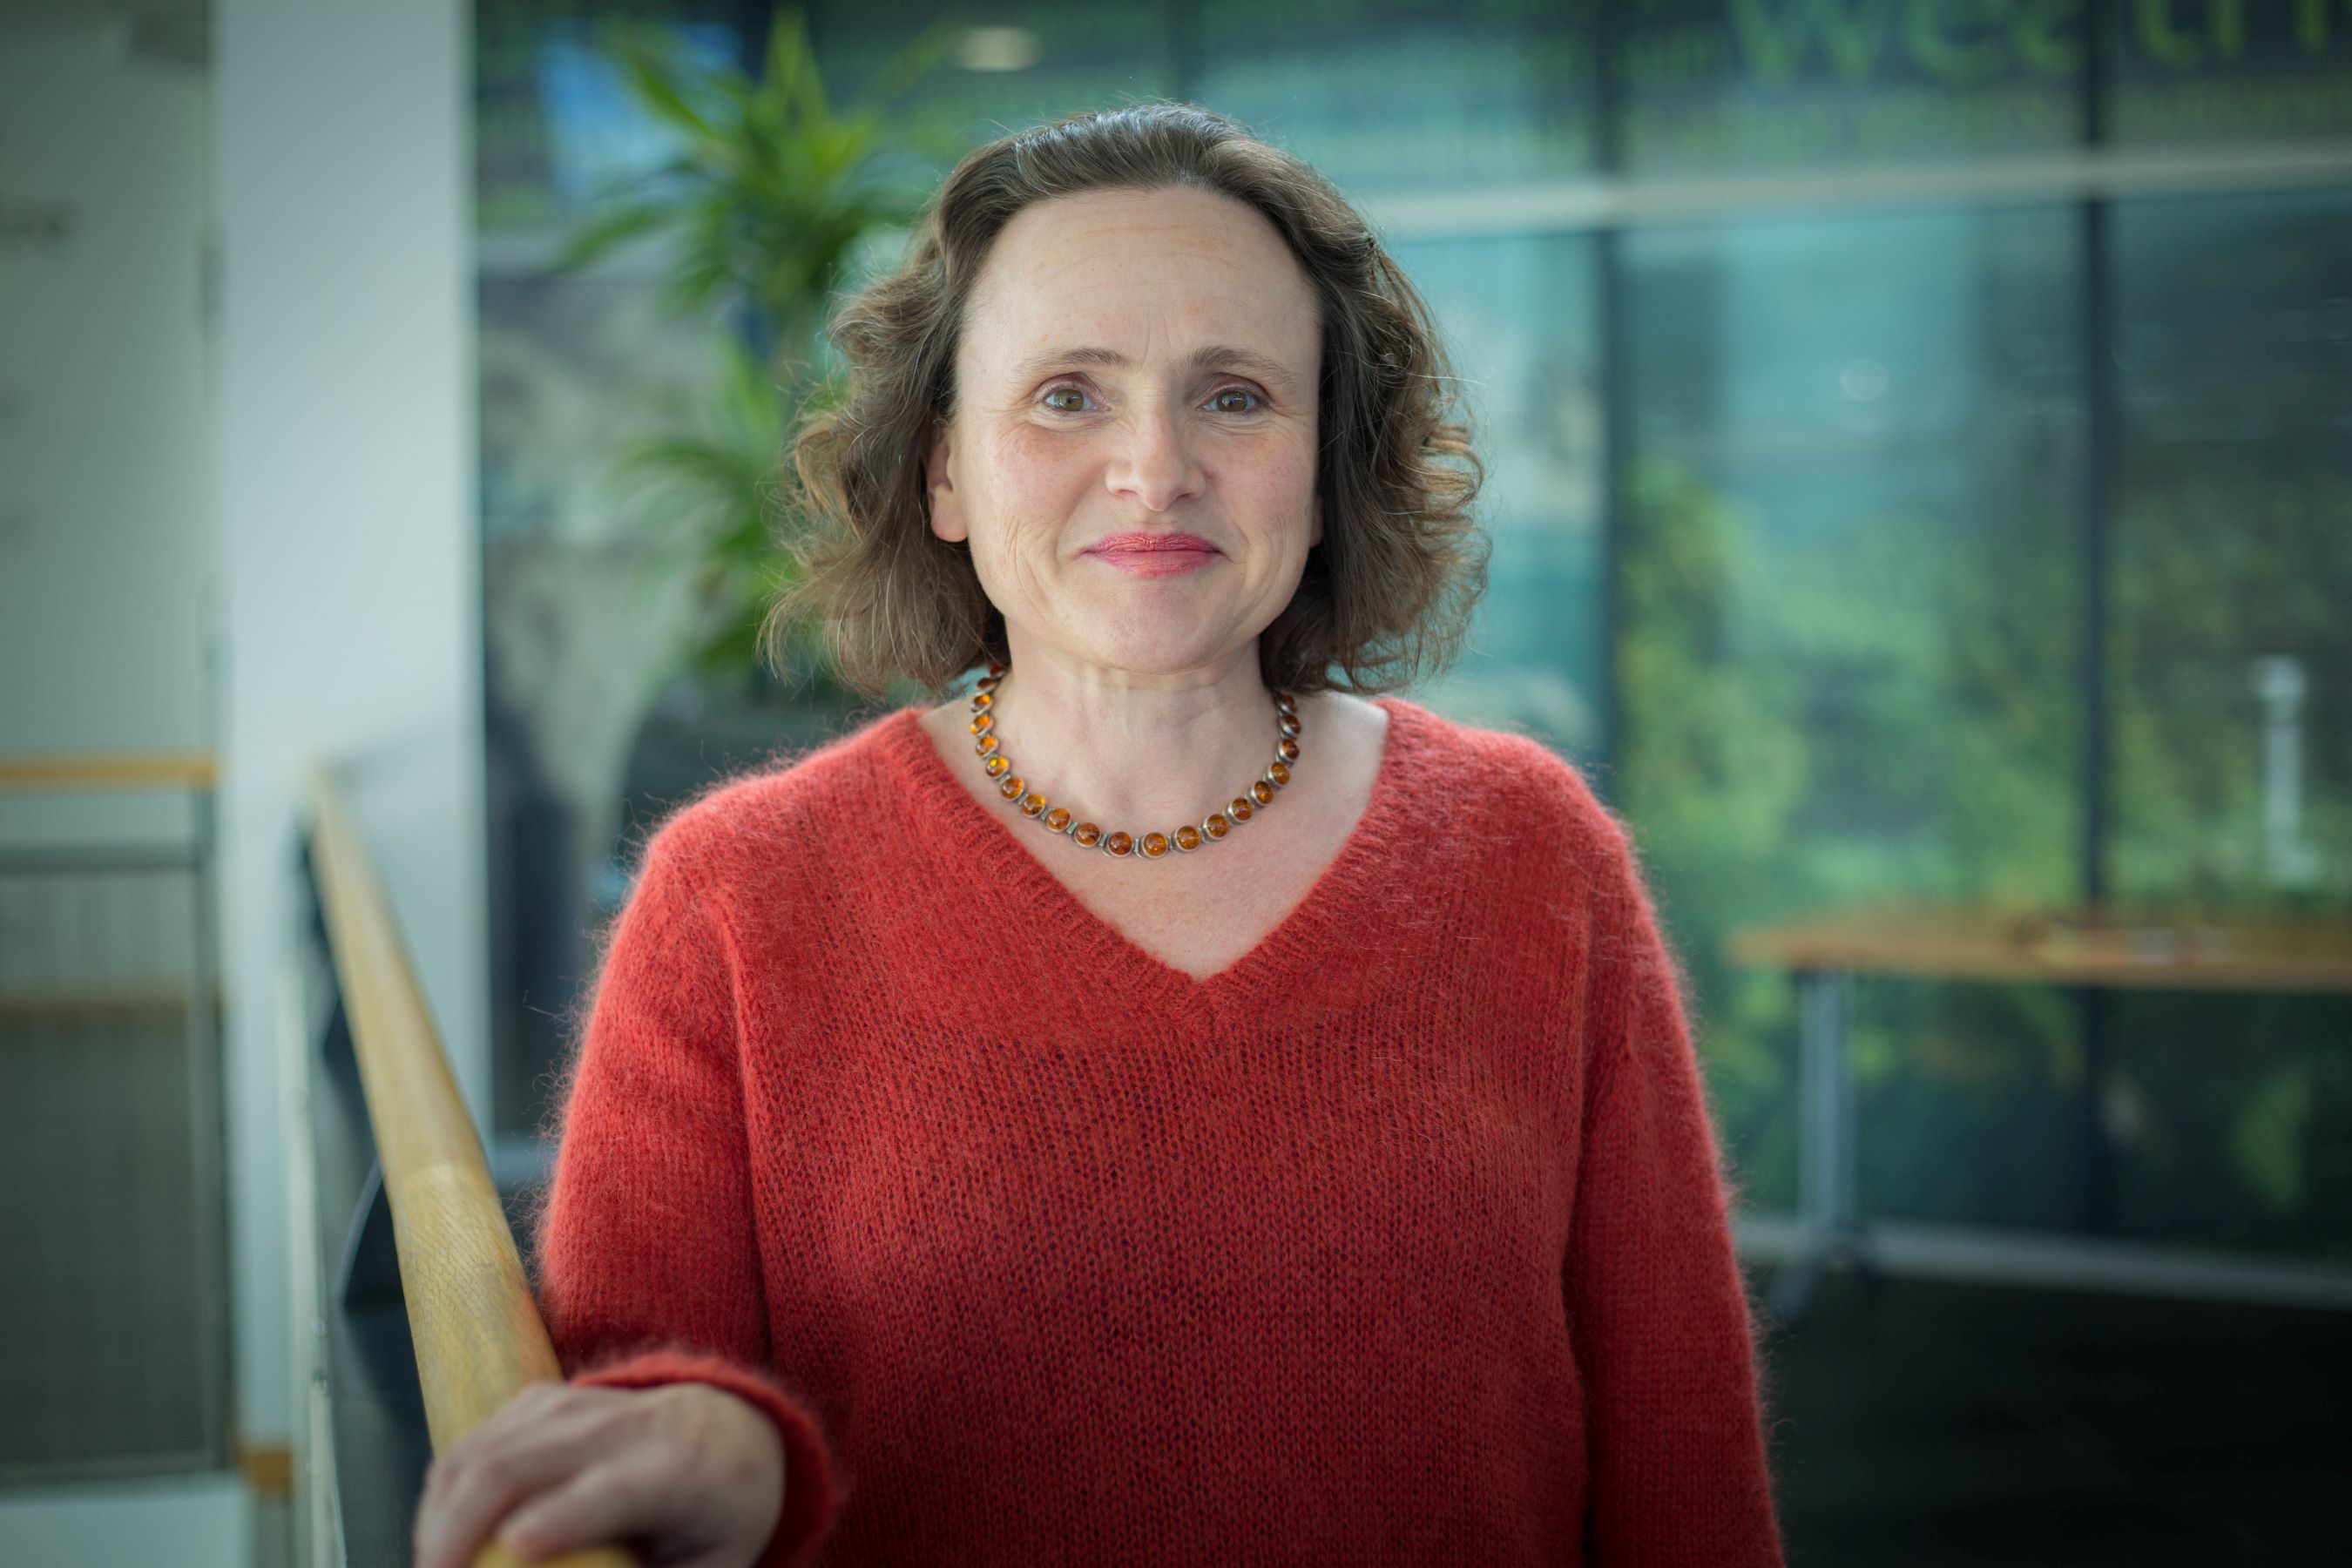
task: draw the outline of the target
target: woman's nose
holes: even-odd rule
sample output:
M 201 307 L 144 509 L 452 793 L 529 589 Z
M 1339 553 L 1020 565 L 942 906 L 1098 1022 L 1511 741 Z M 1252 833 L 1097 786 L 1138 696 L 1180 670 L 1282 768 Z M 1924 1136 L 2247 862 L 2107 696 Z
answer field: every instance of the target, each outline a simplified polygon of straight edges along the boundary
M 1106 479 L 1112 493 L 1131 495 L 1149 510 L 1161 511 L 1201 492 L 1205 478 L 1197 461 L 1184 409 L 1160 405 L 1139 408 L 1121 426 L 1123 446 L 1109 465 Z

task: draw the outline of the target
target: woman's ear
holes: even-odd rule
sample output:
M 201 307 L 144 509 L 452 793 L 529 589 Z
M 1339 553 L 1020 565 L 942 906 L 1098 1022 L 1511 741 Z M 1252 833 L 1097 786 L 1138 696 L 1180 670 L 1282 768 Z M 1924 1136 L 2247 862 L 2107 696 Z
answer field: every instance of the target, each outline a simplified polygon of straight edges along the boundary
M 936 536 L 946 542 L 961 542 L 968 539 L 969 530 L 950 472 L 952 455 L 952 430 L 948 422 L 934 415 L 924 459 L 926 489 L 929 499 L 929 526 Z

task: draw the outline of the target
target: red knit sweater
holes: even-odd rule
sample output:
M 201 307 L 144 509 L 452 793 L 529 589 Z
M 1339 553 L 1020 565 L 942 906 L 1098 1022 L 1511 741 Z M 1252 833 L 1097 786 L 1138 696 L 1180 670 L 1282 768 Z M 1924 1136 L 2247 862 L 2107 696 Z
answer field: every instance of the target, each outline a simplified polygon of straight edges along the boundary
M 541 1301 L 573 1381 L 625 1387 L 702 1379 L 753 1400 L 779 1424 L 787 1457 L 787 1498 L 765 1564 L 1627 1564 L 1727 1568 L 1780 1561 L 1757 1411 L 1749 1327 L 1677 976 L 1623 831 L 1570 765 L 1530 740 L 1458 725 L 1407 700 L 1385 696 L 1390 737 L 1368 807 L 1332 866 L 1263 944 L 1204 982 L 1160 962 L 1090 912 L 1045 867 L 1069 847 L 984 811 L 904 708 L 810 755 L 711 791 L 663 825 L 605 949 L 540 1235 Z

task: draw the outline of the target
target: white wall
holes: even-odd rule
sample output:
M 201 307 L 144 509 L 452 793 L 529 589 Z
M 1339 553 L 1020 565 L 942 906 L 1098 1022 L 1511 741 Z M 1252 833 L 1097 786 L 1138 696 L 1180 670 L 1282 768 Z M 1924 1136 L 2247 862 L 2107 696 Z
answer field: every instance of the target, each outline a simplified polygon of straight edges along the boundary
M 457 0 L 220 0 L 215 20 L 215 167 L 221 273 L 216 393 L 224 645 L 224 808 L 233 1199 L 240 1424 L 248 1442 L 284 1441 L 290 1428 L 283 1167 L 270 998 L 294 918 L 289 879 L 304 767 L 316 756 L 342 765 L 425 990 L 478 1117 L 486 1108 L 488 1044 L 480 631 L 473 401 L 469 8 Z
M 131 58 L 101 26 L 0 21 L 0 191 L 9 237 L 0 242 L 0 752 L 205 747 L 212 740 L 207 659 L 215 542 L 203 299 L 207 194 L 206 81 L 199 69 Z M 133 834 L 174 839 L 186 832 L 180 802 L 126 796 L 82 802 L 17 796 L 0 810 L 0 834 L 17 841 Z

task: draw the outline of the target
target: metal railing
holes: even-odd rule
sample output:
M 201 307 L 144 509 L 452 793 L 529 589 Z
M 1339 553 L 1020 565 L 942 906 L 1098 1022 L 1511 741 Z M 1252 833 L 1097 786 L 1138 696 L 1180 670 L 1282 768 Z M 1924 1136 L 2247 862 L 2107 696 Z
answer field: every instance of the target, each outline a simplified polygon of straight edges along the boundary
M 206 752 L 111 752 L 0 756 L 0 1484 L 30 1484 L 220 1469 L 232 1458 L 221 1009 L 215 933 L 215 759 Z

